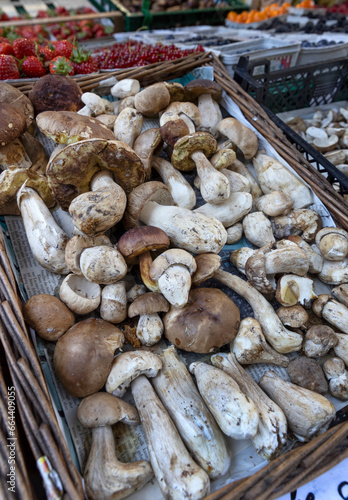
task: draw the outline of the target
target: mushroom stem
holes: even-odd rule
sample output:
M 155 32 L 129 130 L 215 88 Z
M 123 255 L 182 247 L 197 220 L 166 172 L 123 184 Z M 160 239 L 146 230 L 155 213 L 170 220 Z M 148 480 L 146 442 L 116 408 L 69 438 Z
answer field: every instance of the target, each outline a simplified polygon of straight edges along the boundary
M 215 137 L 220 134 L 217 130 L 218 124 L 222 121 L 222 116 L 220 108 L 218 103 L 214 100 L 210 94 L 201 94 L 198 98 L 198 108 L 201 112 L 202 120 L 199 130 L 205 131 L 211 133 Z
M 217 253 L 221 250 L 227 239 L 227 233 L 220 221 L 212 217 L 208 217 L 202 214 L 196 213 L 179 207 L 171 206 L 163 206 L 153 201 L 147 201 L 141 212 L 140 217 L 140 221 L 147 225 L 158 227 L 164 231 L 172 242 L 174 246 L 181 248 L 193 253 L 203 253 L 210 252 Z
M 18 206 L 22 216 L 27 238 L 33 255 L 40 265 L 51 272 L 59 274 L 68 274 L 70 271 L 65 262 L 65 248 L 69 238 L 56 222 L 46 205 L 35 190 L 24 185 L 17 194 Z
M 96 427 L 92 429 L 92 444 L 85 470 L 84 476 L 88 497 L 94 500 L 103 500 L 108 499 L 119 500 L 142 488 L 152 478 L 152 471 L 147 461 L 140 461 L 132 463 L 123 463 L 118 460 L 115 453 L 114 435 L 111 426 Z
M 146 377 L 140 376 L 132 382 L 131 387 L 136 406 L 138 410 L 143 428 L 153 470 L 164 498 L 171 500 L 180 499 L 198 500 L 204 498 L 209 492 L 210 487 L 208 475 L 193 460 L 185 447 L 173 422 Z
M 161 292 L 168 301 L 171 304 L 176 307 L 182 307 L 187 304 L 189 292 L 191 287 L 191 274 L 187 267 L 181 264 L 170 265 L 158 280 L 158 285 Z
M 112 187 L 116 184 L 113 178 L 111 171 L 103 169 L 95 174 L 94 174 L 90 182 L 90 187 L 91 191 L 96 191 L 103 188 Z
M 236 276 L 219 269 L 214 274 L 214 278 L 230 288 L 246 299 L 253 309 L 255 317 L 261 325 L 264 335 L 268 341 L 276 351 L 283 354 L 300 350 L 302 345 L 302 336 L 298 333 L 287 330 L 281 322 L 270 303 L 254 288 L 247 282 Z
M 230 183 L 226 176 L 214 168 L 206 157 L 202 151 L 196 151 L 190 155 L 196 166 L 198 175 L 199 175 L 201 182 L 200 190 L 203 198 L 206 202 L 216 204 L 220 203 L 230 197 Z
M 261 388 L 281 407 L 287 418 L 289 427 L 300 441 L 307 441 L 316 435 L 323 433 L 329 426 L 335 415 L 336 410 L 333 404 L 323 396 L 315 392 L 296 385 L 284 380 L 271 371 L 265 373 L 260 381 Z
M 153 261 L 150 251 L 148 251 L 141 254 L 139 256 L 139 265 L 141 277 L 143 282 L 148 289 L 154 292 L 158 292 L 159 291 L 159 287 L 157 281 L 151 279 L 149 274 L 151 265 Z
M 258 454 L 267 460 L 271 460 L 279 454 L 286 443 L 287 433 L 287 423 L 286 418 L 283 412 L 265 393 L 237 361 L 233 353 L 227 354 L 222 353 L 211 356 L 211 361 L 214 366 L 223 370 L 236 381 L 245 395 L 253 401 L 257 408 L 259 413 L 259 426 L 256 434 L 252 439 L 253 444 Z
M 174 201 L 179 207 L 191 209 L 196 205 L 196 197 L 194 191 L 183 175 L 178 170 L 173 167 L 171 163 L 159 157 L 155 157 L 152 165 L 161 177 L 163 182 L 167 185 L 169 191 L 172 196 Z

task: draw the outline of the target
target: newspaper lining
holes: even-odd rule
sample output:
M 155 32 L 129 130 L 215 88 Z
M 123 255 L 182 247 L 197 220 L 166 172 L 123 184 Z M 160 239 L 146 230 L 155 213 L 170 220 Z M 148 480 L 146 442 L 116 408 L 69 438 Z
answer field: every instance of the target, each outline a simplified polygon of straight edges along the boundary
M 41 267 L 35 260 L 31 253 L 21 218 L 14 216 L 9 216 L 5 219 L 21 274 L 21 278 L 29 298 L 37 293 L 45 293 L 58 295 L 58 288 L 64 277 L 50 273 Z M 76 418 L 76 413 L 80 400 L 67 394 L 55 374 L 53 367 L 53 360 L 54 344 L 43 342 L 43 350 L 54 385 L 50 389 L 55 391 L 54 397 L 58 396 L 63 411 L 70 431 L 75 450 L 71 450 L 72 454 L 76 453 L 81 472 L 83 470 L 86 458 L 86 448 L 90 440 L 90 432 L 83 428 Z M 235 441 L 228 438 L 233 454 L 230 470 L 225 476 L 211 483 L 211 492 L 216 490 L 232 481 L 252 474 L 265 465 L 266 461 L 257 456 L 250 440 Z M 115 427 L 116 447 L 117 455 L 121 461 L 148 459 L 148 454 L 141 424 L 132 428 L 118 423 Z M 225 94 L 221 104 L 231 117 L 233 116 L 253 130 L 258 135 L 260 147 L 265 149 L 266 153 L 276 158 L 293 171 L 290 167 L 244 117 L 238 106 Z M 154 479 L 144 488 L 128 498 L 135 500 L 161 500 L 162 496 L 157 484 Z M 334 222 L 326 208 L 317 197 L 313 195 L 314 202 L 312 208 L 322 216 L 324 226 L 333 226 Z M 72 224 L 68 215 L 60 209 L 53 212 L 53 216 L 70 237 L 72 234 Z M 246 367 L 249 373 L 257 382 L 271 365 L 259 365 Z M 203 68 L 194 71 L 195 77 L 212 79 L 212 68 Z M 49 155 L 54 148 L 54 142 L 40 133 L 39 138 Z M 329 293 L 331 288 L 316 280 L 315 287 L 317 293 Z M 198 358 L 195 354 L 182 352 L 182 358 L 187 365 Z M 145 119 L 143 130 L 158 126 L 158 121 Z M 274 371 L 284 378 L 287 378 L 286 368 L 271 366 Z M 334 404 L 337 410 L 346 404 L 334 398 L 329 398 Z M 132 403 L 132 397 L 129 390 L 124 399 Z M 241 309 L 241 318 L 245 317 L 249 314 Z M 252 163 L 246 165 L 253 171 Z M 208 361 L 209 356 L 202 358 Z M 237 244 L 235 248 L 243 245 Z M 233 247 L 229 246 L 228 251 Z M 167 345 L 162 341 L 163 346 Z

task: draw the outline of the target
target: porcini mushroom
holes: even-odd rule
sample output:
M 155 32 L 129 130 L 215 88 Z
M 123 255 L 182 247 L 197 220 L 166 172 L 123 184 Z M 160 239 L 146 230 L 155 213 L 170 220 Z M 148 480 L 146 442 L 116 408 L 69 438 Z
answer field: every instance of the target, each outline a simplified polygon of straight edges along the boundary
M 164 82 L 160 82 L 149 86 L 144 89 L 136 94 L 134 102 L 135 109 L 139 111 L 143 115 L 147 117 L 153 117 L 157 116 L 159 112 L 168 106 L 170 102 L 170 94 Z
M 173 167 L 171 163 L 164 159 L 157 156 L 153 161 L 153 167 L 159 174 L 163 182 L 168 188 L 176 205 L 183 208 L 192 209 L 196 204 L 196 196 L 194 190 L 182 174 L 178 170 Z
M 143 184 L 132 190 L 128 197 L 128 203 L 123 220 L 126 230 L 136 226 L 139 220 L 147 225 L 159 227 L 167 234 L 173 245 L 193 253 L 204 253 L 208 251 L 217 253 L 221 250 L 227 239 L 227 234 L 221 222 L 214 218 L 179 207 L 171 206 L 173 201 L 167 188 L 164 184 L 155 181 L 151 181 Z
M 325 227 L 317 233 L 315 238 L 315 242 L 324 258 L 333 261 L 339 261 L 343 259 L 347 256 L 348 252 L 348 232 L 342 229 L 334 227 Z
M 236 119 L 229 117 L 231 118 L 226 118 L 221 121 L 218 126 L 218 130 L 220 134 L 229 139 L 237 148 L 241 150 L 246 160 L 253 158 L 257 152 L 258 148 L 258 139 L 255 133 L 251 129 L 244 125 Z
M 195 209 L 193 213 L 198 213 L 206 215 L 208 217 L 213 217 L 220 221 L 225 227 L 229 227 L 242 219 L 249 213 L 252 208 L 252 197 L 250 193 L 244 192 L 231 192 L 230 196 L 225 200 L 218 204 L 206 203 Z
M 344 284 L 348 282 L 348 257 L 339 261 L 331 261 L 324 258 L 322 268 L 317 276 L 323 282 L 327 284 L 336 285 Z
M 242 320 L 236 337 L 231 344 L 231 351 L 235 354 L 236 358 L 240 364 L 267 363 L 286 367 L 289 363 L 289 359 L 277 352 L 268 345 L 264 337 L 260 323 L 256 319 L 249 317 Z
M 276 312 L 278 316 L 284 325 L 292 328 L 296 328 L 305 329 L 309 321 L 309 316 L 306 310 L 300 305 L 296 305 L 288 307 L 281 306 Z
M 157 394 L 174 422 L 186 446 L 200 466 L 207 472 L 211 479 L 215 479 L 226 473 L 230 463 L 230 454 L 223 436 L 216 422 L 204 403 L 190 374 L 183 361 L 181 361 L 174 346 L 170 346 L 161 353 L 162 368 L 152 380 L 153 385 Z
M 82 274 L 87 280 L 93 283 L 104 284 L 106 285 L 115 283 L 123 278 L 127 273 L 127 265 L 121 253 L 114 247 L 107 245 L 100 245 L 87 248 L 82 251 L 80 259 L 80 266 Z
M 131 319 L 136 316 L 140 316 L 137 326 L 136 333 L 137 338 L 141 341 L 141 343 L 147 346 L 151 346 L 157 343 L 161 338 L 164 330 L 162 321 L 158 313 L 161 312 L 167 312 L 169 309 L 169 304 L 165 298 L 158 292 L 150 292 L 141 295 L 134 300 L 128 309 L 128 315 Z
M 291 235 L 301 235 L 304 240 L 309 243 L 314 241 L 316 235 L 322 227 L 322 221 L 320 215 L 315 211 L 308 209 L 300 209 L 296 210 L 293 210 L 286 215 L 276 217 L 272 219 L 273 232 L 275 237 L 280 239 L 285 238 Z
M 190 364 L 189 369 L 192 374 L 194 374 L 200 394 L 217 422 L 220 428 L 226 435 L 236 439 L 252 438 L 256 435 L 259 422 L 258 412 L 252 400 L 245 396 L 236 382 L 227 373 L 215 367 L 202 362 L 195 362 Z
M 162 367 L 162 362 L 159 356 L 149 351 L 143 351 L 137 350 L 123 353 L 117 356 L 114 360 L 109 374 L 107 380 L 105 388 L 107 392 L 117 397 L 123 397 L 133 380 L 139 376 L 144 375 L 149 378 L 154 378 Z
M 196 128 L 200 127 L 202 121 L 202 117 L 200 111 L 197 106 L 192 103 L 188 102 L 173 102 L 162 112 L 160 119 L 160 127 L 162 128 L 167 122 L 172 121 L 183 120 L 187 126 L 190 134 L 196 132 Z
M 199 130 L 205 131 L 211 133 L 215 138 L 218 134 L 217 128 L 222 119 L 222 115 L 218 102 L 222 96 L 222 88 L 216 82 L 205 79 L 196 79 L 185 85 L 186 94 L 191 100 L 198 98 L 198 108 L 202 117 L 202 122 L 199 127 Z
M 285 415 L 278 405 L 273 402 L 246 371 L 238 363 L 233 353 L 220 353 L 212 356 L 211 361 L 214 366 L 223 370 L 231 377 L 235 380 L 247 398 L 253 401 L 257 409 L 259 416 L 259 422 L 256 434 L 252 437 L 252 441 L 258 454 L 267 460 L 271 460 L 277 456 L 282 450 L 286 443 L 287 435 L 287 423 Z
M 240 316 L 239 309 L 229 297 L 220 290 L 213 288 L 197 288 L 190 291 L 187 304 L 183 307 L 179 308 L 171 306 L 170 310 L 164 317 L 165 337 L 174 345 L 178 348 L 187 351 L 199 353 L 206 353 L 213 352 L 222 346 L 232 341 L 237 333 L 240 320 Z
M 68 306 L 68 308 L 77 314 L 82 315 L 87 314 L 95 310 L 99 306 L 101 298 L 101 290 L 99 285 L 95 283 L 92 283 L 82 276 L 78 276 L 74 274 L 68 274 L 61 284 L 59 292 L 60 299 Z
M 191 275 L 196 271 L 196 262 L 193 256 L 185 250 L 179 249 L 170 249 L 165 251 L 152 262 L 149 273 L 150 278 L 158 283 L 159 290 L 168 301 L 172 305 L 179 308 L 185 306 L 188 300 L 188 296 L 191 286 Z
M 316 360 L 304 356 L 300 356 L 291 360 L 287 368 L 287 372 L 292 383 L 320 394 L 326 394 L 328 391 L 328 385 L 325 378 L 323 370 Z
M 124 281 L 119 281 L 116 283 L 105 286 L 102 290 L 100 309 L 100 315 L 102 319 L 111 323 L 116 324 L 120 323 L 126 319 L 127 315 L 127 308 L 126 285 Z
M 133 149 L 138 156 L 142 162 L 145 172 L 146 180 L 150 179 L 152 166 L 153 158 L 159 154 L 161 150 L 163 145 L 163 141 L 160 132 L 159 128 L 150 128 L 141 133 L 136 139 L 134 143 Z
M 140 134 L 142 129 L 143 123 L 143 117 L 141 113 L 135 109 L 128 107 L 126 107 L 119 113 L 116 119 L 114 127 L 114 132 L 116 139 L 125 143 L 133 148 L 134 143 L 137 138 Z
M 230 196 L 230 185 L 228 179 L 214 168 L 207 158 L 213 154 L 216 150 L 217 144 L 213 136 L 205 132 L 197 132 L 183 137 L 177 140 L 174 146 L 171 161 L 174 167 L 182 171 L 188 171 L 196 167 L 201 183 L 200 188 L 203 199 L 208 203 L 212 203 L 217 204 L 222 202 Z
M 77 418 L 84 427 L 92 429 L 92 442 L 84 473 L 85 486 L 88 497 L 95 500 L 114 499 L 120 500 L 140 489 L 154 476 L 150 465 L 146 460 L 128 463 L 121 462 L 116 458 L 114 435 L 111 426 L 119 422 L 129 425 L 135 425 L 139 423 L 139 417 L 135 408 L 128 403 L 106 393 L 98 393 L 89 396 L 82 400 L 77 411 Z
M 250 242 L 256 246 L 261 247 L 265 245 L 275 243 L 275 239 L 273 233 L 271 223 L 267 217 L 261 212 L 253 212 L 245 216 L 242 223 L 243 225 L 243 230 L 246 237 Z
M 329 389 L 331 394 L 335 397 L 339 399 L 344 401 L 348 400 L 348 373 L 345 367 L 343 360 L 337 357 L 333 357 L 324 362 L 323 369 L 325 374 L 329 382 Z
M 328 298 L 325 302 L 318 300 L 323 296 L 319 294 L 319 298 L 313 305 L 313 309 L 316 315 L 325 319 L 329 323 L 333 325 L 337 328 L 344 333 L 348 334 L 348 308 L 343 304 L 335 300 L 330 296 Z M 326 294 L 323 295 L 326 297 Z
M 105 101 L 101 97 L 94 93 L 90 92 L 86 92 L 81 96 L 81 100 L 85 105 L 85 107 L 80 109 L 77 113 L 82 114 L 86 116 L 97 116 L 103 114 L 105 111 Z
M 300 387 L 282 379 L 272 371 L 269 371 L 264 374 L 259 383 L 261 387 L 281 408 L 285 414 L 288 422 L 289 427 L 300 441 L 306 441 L 326 431 L 337 412 L 333 404 L 323 396 L 307 389 Z
M 76 397 L 85 397 L 98 391 L 104 386 L 110 371 L 115 351 L 123 346 L 124 338 L 123 333 L 115 326 L 101 319 L 94 319 L 90 318 L 77 323 L 66 332 L 58 341 L 55 348 L 53 360 L 55 371 L 59 379 L 69 394 Z
M 238 242 L 242 237 L 243 233 L 243 227 L 242 223 L 236 223 L 226 229 L 227 233 L 227 239 L 226 244 L 229 245 L 233 245 L 233 244 Z
M 298 235 L 289 235 L 288 240 L 294 243 L 300 247 L 304 252 L 307 258 L 309 263 L 309 267 L 308 272 L 312 274 L 318 274 L 322 270 L 324 258 L 317 252 L 303 239 Z
M 72 273 L 82 276 L 80 264 L 80 258 L 82 253 L 84 249 L 96 246 L 105 245 L 113 246 L 110 240 L 107 236 L 103 235 L 92 237 L 88 237 L 80 235 L 74 235 L 68 242 L 65 248 L 65 260 L 67 265 Z
M 324 356 L 333 348 L 338 344 L 338 340 L 334 331 L 332 328 L 326 325 L 314 325 L 310 327 L 306 333 L 303 346 L 303 350 L 306 356 L 312 358 Z
M 138 80 L 134 79 L 125 79 L 118 81 L 110 90 L 111 95 L 120 99 L 123 99 L 130 96 L 135 96 L 140 90 L 140 84 Z
M 347 307 L 348 307 L 348 283 L 346 284 L 342 284 L 336 287 L 331 290 L 331 294 L 340 302 Z
M 261 211 L 268 216 L 273 217 L 281 215 L 285 215 L 289 213 L 292 207 L 292 201 L 288 195 L 281 191 L 274 191 L 260 197 L 256 202 L 256 208 Z
M 203 498 L 209 493 L 210 487 L 209 475 L 195 463 L 184 445 L 174 424 L 155 392 L 146 376 L 140 376 L 133 381 L 131 385 L 133 397 L 141 419 L 151 463 L 154 473 L 163 496 L 170 499 L 189 498 L 193 500 L 198 500 Z
M 338 340 L 338 342 L 336 346 L 334 346 L 334 349 L 335 355 L 342 359 L 347 367 L 348 367 L 348 338 L 347 334 L 342 334 L 336 333 L 336 336 Z

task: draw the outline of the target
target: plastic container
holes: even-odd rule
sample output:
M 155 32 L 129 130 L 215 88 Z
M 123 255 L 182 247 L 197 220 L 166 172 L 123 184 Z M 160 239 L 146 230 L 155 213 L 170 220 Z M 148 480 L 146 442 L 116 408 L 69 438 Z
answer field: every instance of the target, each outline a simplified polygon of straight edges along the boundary
M 221 54 L 221 59 L 228 71 L 233 77 L 233 67 L 238 61 L 241 56 L 248 56 L 251 61 L 266 58 L 270 61 L 270 71 L 274 71 L 292 67 L 296 65 L 301 45 L 299 42 L 288 42 L 279 40 L 272 38 L 266 38 L 262 39 L 256 39 L 251 41 L 236 43 L 229 46 L 223 46 L 219 47 Z M 264 67 L 262 65 L 253 67 L 253 75 L 264 73 Z

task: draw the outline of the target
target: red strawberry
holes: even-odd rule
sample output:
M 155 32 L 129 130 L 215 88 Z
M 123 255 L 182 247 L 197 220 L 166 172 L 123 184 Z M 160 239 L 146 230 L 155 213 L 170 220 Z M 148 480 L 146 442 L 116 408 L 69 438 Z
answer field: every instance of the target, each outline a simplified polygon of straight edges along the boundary
M 91 56 L 89 51 L 84 51 L 79 48 L 74 48 L 72 53 L 71 60 L 73 62 L 73 66 L 76 74 L 88 74 L 93 73 L 98 71 L 98 63 L 95 58 Z
M 35 56 L 36 54 L 36 48 L 35 41 L 27 39 L 28 38 L 18 38 L 20 39 L 15 39 L 13 42 L 13 48 L 15 56 L 18 59 L 22 59 L 27 56 Z
M 44 47 L 39 47 L 38 52 L 39 56 L 43 59 L 44 62 L 46 62 L 50 61 L 54 59 L 56 54 L 53 46 L 52 45 L 52 50 L 51 48 L 47 46 L 42 46 Z
M 73 75 L 74 73 L 74 68 L 72 62 L 68 60 L 63 56 L 57 56 L 51 61 L 49 65 L 49 69 L 50 73 L 54 74 Z
M 12 47 L 11 44 L 7 43 L 0 42 L 0 54 L 3 54 L 10 55 L 14 56 L 14 52 Z
M 0 80 L 14 79 L 18 79 L 19 77 L 19 72 L 16 60 L 11 55 L 7 55 L 1 54 L 0 57 Z
M 70 41 L 66 40 L 59 40 L 59 41 L 55 43 L 55 50 L 56 56 L 64 56 L 68 59 L 71 57 L 72 51 L 74 47 L 72 43 Z
M 23 62 L 21 68 L 27 77 L 40 77 L 46 74 L 46 69 L 40 59 L 39 59 L 35 56 L 30 56 L 23 60 Z

